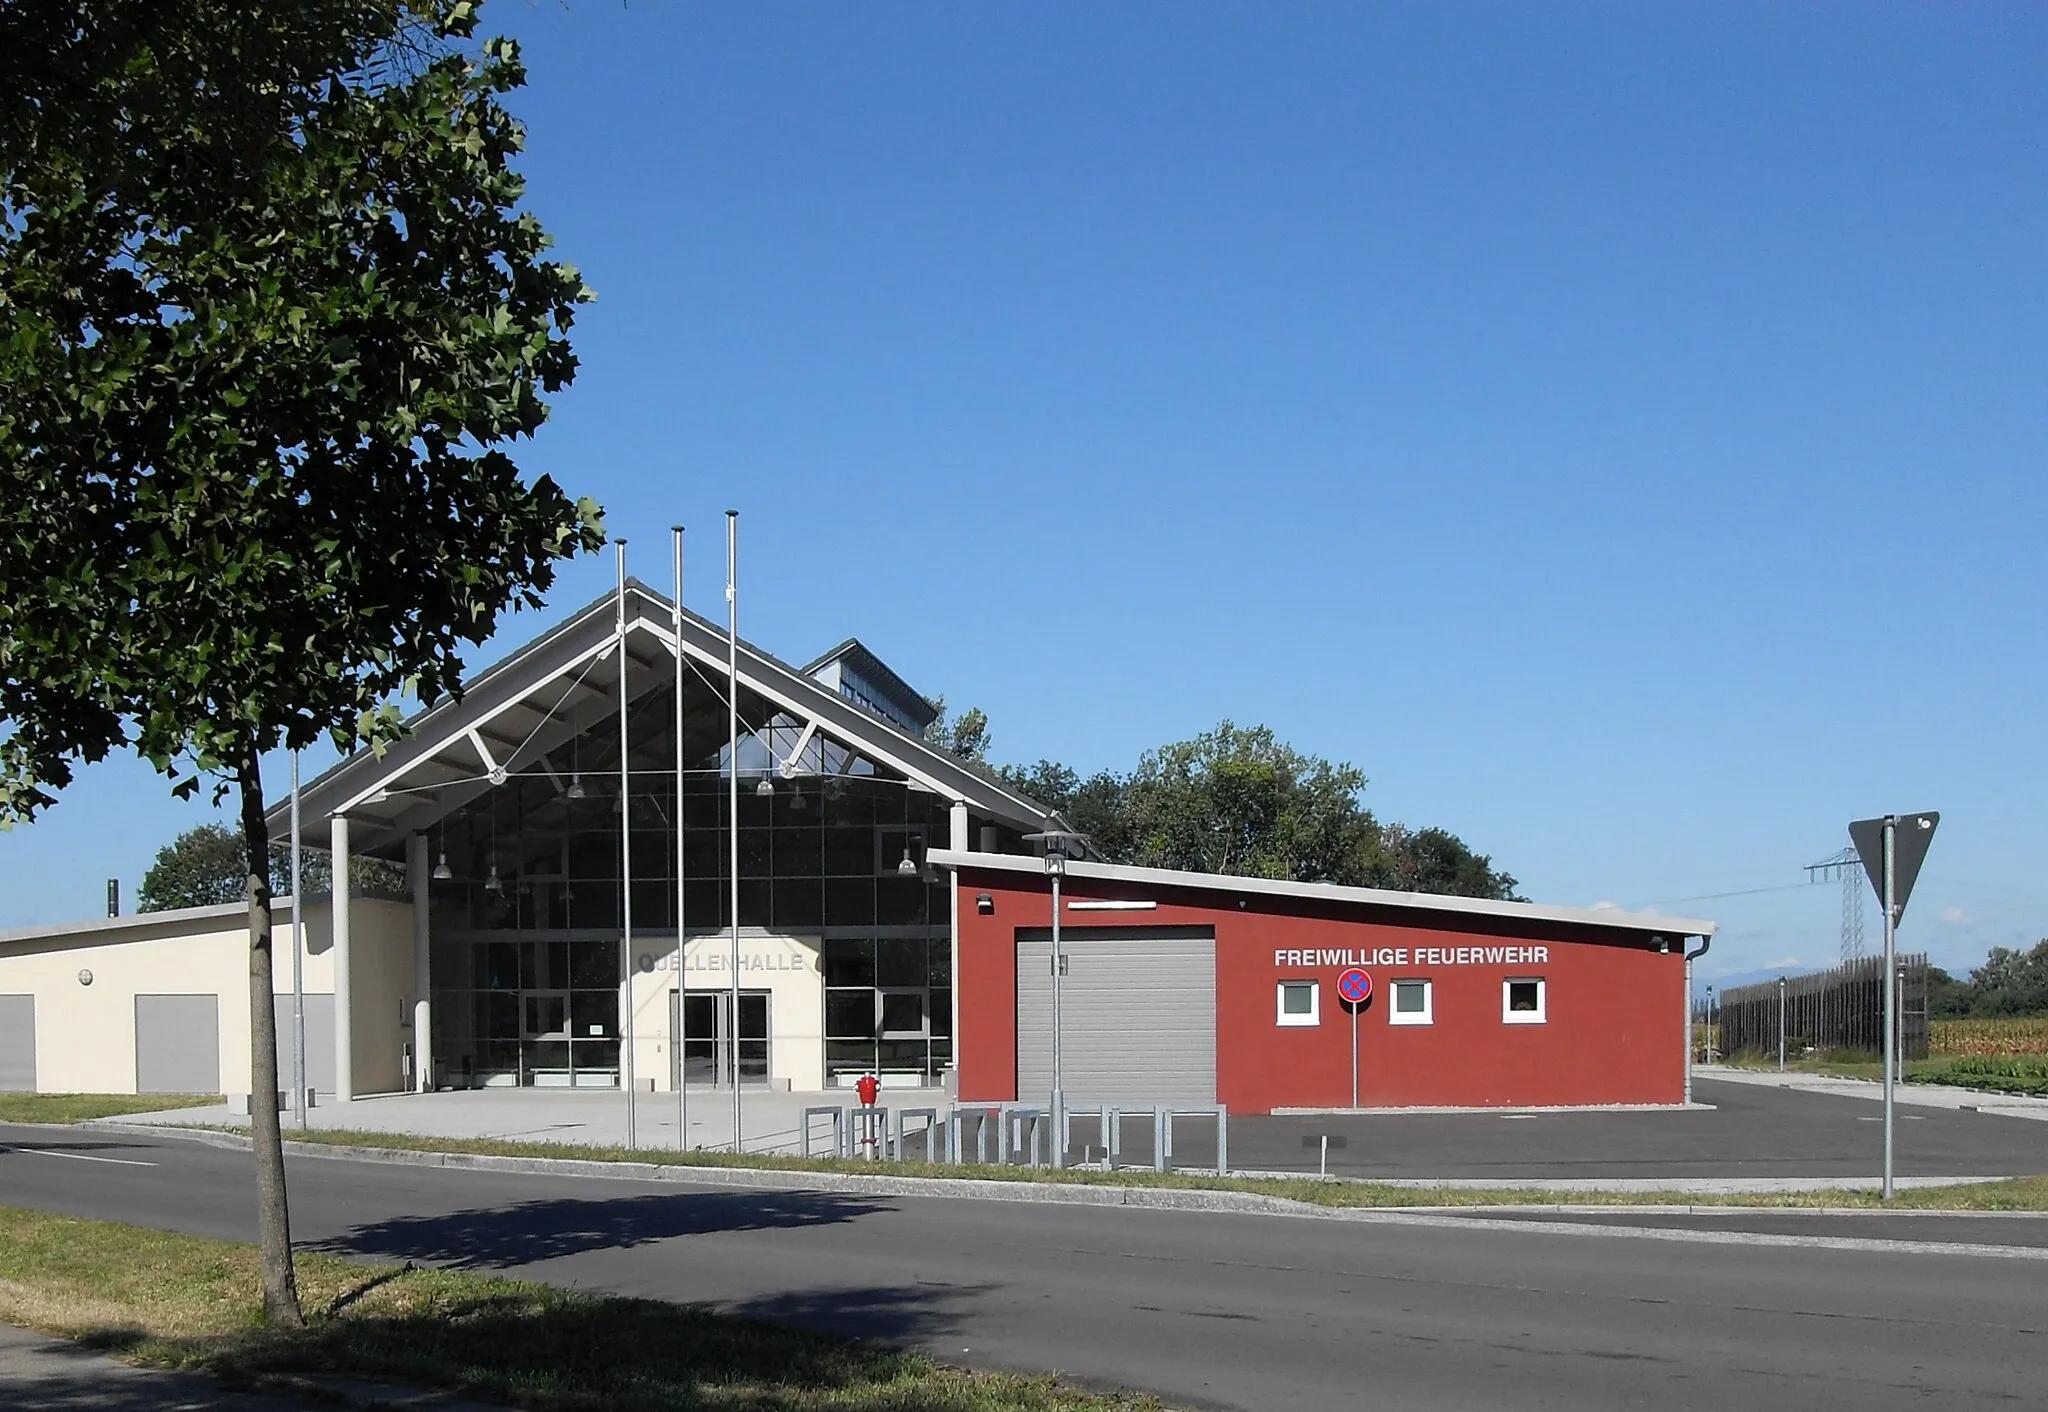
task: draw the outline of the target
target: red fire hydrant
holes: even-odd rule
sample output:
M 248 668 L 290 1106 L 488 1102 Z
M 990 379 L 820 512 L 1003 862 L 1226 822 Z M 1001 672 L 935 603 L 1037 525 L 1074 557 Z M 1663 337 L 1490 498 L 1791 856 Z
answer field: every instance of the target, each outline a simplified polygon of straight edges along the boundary
M 865 1074 L 855 1083 L 856 1090 L 863 1107 L 872 1110 L 875 1104 L 880 1090 L 879 1080 L 874 1074 Z M 864 1150 L 863 1155 L 872 1160 L 876 1155 L 877 1141 L 875 1114 L 863 1113 L 861 1122 L 862 1130 L 861 1144 Z

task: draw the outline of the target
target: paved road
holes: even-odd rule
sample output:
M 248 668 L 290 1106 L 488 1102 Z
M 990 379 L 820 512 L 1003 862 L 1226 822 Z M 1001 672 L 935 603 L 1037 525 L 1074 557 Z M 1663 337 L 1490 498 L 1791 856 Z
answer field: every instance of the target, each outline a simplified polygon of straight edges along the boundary
M 1427 1409 L 1799 1407 L 1816 1411 L 2039 1406 L 2048 1305 L 2048 1262 L 1891 1250 L 1730 1245 L 1525 1231 L 965 1201 L 695 1190 L 618 1181 L 529 1177 L 306 1158 L 292 1163 L 295 1221 L 299 1238 L 363 1256 L 414 1258 L 635 1294 L 709 1302 L 736 1312 L 913 1343 L 963 1363 L 1061 1369 L 1091 1380 L 1153 1388 L 1177 1404 L 1281 1411 L 1349 1406 Z M 0 1126 L 0 1201 L 246 1239 L 252 1229 L 248 1155 L 186 1143 Z M 1881 1236 L 1891 1229 L 1878 1218 L 1814 1218 L 1823 1236 Z M 1975 1226 L 1959 1221 L 1950 1240 L 1976 1240 Z

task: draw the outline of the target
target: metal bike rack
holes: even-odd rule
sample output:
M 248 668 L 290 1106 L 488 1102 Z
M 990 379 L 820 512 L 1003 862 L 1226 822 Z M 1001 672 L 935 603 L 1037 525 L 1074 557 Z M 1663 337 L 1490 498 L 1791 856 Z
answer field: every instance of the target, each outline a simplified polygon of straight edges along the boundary
M 842 1157 L 845 1153 L 844 1115 L 841 1106 L 808 1106 L 802 1110 L 800 1133 L 800 1144 L 801 1156 L 812 1157 L 812 1121 L 815 1115 L 827 1115 L 832 1121 L 832 1143 L 830 1155 Z
M 907 1108 L 896 1110 L 894 1132 L 890 1147 L 890 1154 L 897 1162 L 906 1160 L 905 1144 L 911 1134 L 909 1125 L 913 1119 L 923 1120 L 918 1130 L 923 1139 L 923 1160 L 934 1164 L 943 1161 L 942 1135 L 938 1108 L 926 1108 Z

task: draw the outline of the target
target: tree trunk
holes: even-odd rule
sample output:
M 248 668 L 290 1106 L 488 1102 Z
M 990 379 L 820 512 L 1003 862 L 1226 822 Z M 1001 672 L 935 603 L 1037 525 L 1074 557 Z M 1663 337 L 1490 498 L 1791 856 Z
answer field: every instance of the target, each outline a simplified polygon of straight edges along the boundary
M 250 946 L 251 1064 L 251 1110 L 253 1145 L 256 1162 L 260 1259 L 266 1317 L 274 1323 L 297 1328 L 304 1323 L 292 1260 L 286 1181 L 277 1096 L 279 1089 L 272 959 L 272 892 L 269 877 L 269 843 L 257 749 L 253 741 L 245 743 L 237 771 L 247 865 Z

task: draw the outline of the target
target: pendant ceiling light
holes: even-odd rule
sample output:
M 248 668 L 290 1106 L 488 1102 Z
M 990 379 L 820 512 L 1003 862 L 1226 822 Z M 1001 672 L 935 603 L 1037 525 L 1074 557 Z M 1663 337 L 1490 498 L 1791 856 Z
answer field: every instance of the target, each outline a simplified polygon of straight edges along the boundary
M 572 772 L 572 780 L 565 793 L 567 798 L 573 800 L 581 800 L 587 797 L 587 791 L 580 777 L 580 773 Z
M 438 862 L 432 873 L 433 879 L 442 881 L 451 880 L 454 875 L 448 861 L 445 846 L 445 822 L 441 830 L 441 845 L 439 851 Z
M 896 870 L 900 876 L 913 877 L 918 874 L 918 867 L 912 856 L 911 846 L 907 837 L 903 854 Z
M 762 798 L 772 798 L 776 792 L 771 775 L 764 774 L 755 788 L 755 795 Z
M 807 800 L 800 786 L 793 789 L 790 806 L 792 812 L 801 812 L 807 810 Z

